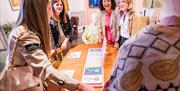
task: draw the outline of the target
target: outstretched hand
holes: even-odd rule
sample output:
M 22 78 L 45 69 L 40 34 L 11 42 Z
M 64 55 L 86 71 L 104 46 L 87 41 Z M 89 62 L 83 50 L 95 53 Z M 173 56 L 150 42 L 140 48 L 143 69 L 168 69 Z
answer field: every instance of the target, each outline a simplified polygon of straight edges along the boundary
M 89 85 L 81 83 L 79 83 L 77 87 L 76 91 L 96 91 L 95 88 Z

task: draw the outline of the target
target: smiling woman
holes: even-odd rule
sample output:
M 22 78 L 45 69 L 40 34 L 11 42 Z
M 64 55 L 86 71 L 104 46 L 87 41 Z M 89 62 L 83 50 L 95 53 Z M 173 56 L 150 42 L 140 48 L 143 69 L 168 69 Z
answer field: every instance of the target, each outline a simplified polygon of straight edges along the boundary
M 9 0 L 11 7 L 13 11 L 18 10 L 20 5 L 21 0 Z

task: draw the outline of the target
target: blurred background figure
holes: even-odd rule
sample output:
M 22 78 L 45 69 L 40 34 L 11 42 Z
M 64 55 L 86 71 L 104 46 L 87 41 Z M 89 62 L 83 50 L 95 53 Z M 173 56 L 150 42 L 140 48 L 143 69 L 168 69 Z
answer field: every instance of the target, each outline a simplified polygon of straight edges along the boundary
M 131 35 L 133 28 L 132 30 L 133 24 L 132 20 L 133 22 L 134 13 L 132 5 L 132 0 L 116 0 L 117 8 L 116 7 L 116 12 L 118 15 L 118 19 L 120 30 L 120 34 L 119 45 L 122 45 L 125 41 L 131 37 Z
M 159 18 L 161 20 L 156 24 L 150 25 L 146 27 L 144 27 L 140 33 L 138 33 L 136 38 L 131 38 L 124 43 L 123 44 L 119 50 L 119 51 L 116 62 L 114 64 L 112 73 L 104 88 L 105 91 L 180 91 L 180 56 L 180 12 L 179 5 L 180 1 L 178 0 L 160 0 L 162 5 L 162 7 L 160 13 L 161 14 Z

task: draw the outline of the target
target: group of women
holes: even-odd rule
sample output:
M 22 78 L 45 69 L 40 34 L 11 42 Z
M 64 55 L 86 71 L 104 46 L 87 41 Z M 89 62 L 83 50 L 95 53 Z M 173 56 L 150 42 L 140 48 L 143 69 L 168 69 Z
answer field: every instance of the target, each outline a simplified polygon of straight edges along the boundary
M 133 27 L 132 20 L 133 22 L 134 13 L 132 5 L 132 0 L 100 0 L 99 5 L 100 12 L 97 17 L 93 17 L 96 19 L 93 19 L 93 23 L 92 25 L 87 27 L 85 32 L 84 32 L 82 37 L 83 41 L 87 44 L 98 43 L 102 43 L 104 39 L 108 45 L 109 44 L 117 48 L 118 48 L 122 45 L 124 41 L 131 37 L 131 34 L 133 30 L 132 25 Z
M 6 86 L 2 86 L 1 82 L 0 91 L 20 91 L 22 90 L 27 91 L 43 91 L 42 81 L 49 80 L 69 90 L 74 91 L 96 91 L 93 87 L 82 83 L 72 78 L 71 78 L 52 67 L 52 66 L 48 57 L 50 51 L 60 47 L 66 53 L 70 46 L 70 42 L 72 41 L 73 31 L 72 26 L 70 23 L 69 17 L 64 7 L 63 0 L 21 0 L 21 6 L 19 16 L 15 26 L 9 36 L 8 43 L 8 55 L 7 59 L 13 59 L 12 63 L 14 68 L 16 67 L 27 68 L 23 76 L 24 77 L 18 77 L 15 79 L 16 83 L 12 83 L 9 81 L 4 82 Z M 100 0 L 99 8 L 101 12 L 100 13 L 96 25 L 98 29 L 100 37 L 98 42 L 102 42 L 104 38 L 108 44 L 112 44 L 115 47 L 119 47 L 126 40 L 131 37 L 132 27 L 132 21 L 134 13 L 132 9 L 132 0 Z

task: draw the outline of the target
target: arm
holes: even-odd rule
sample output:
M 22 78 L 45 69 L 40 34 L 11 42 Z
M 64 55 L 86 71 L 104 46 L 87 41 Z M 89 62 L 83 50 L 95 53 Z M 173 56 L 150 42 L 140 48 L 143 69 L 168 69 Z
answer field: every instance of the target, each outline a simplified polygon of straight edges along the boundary
M 70 90 L 75 90 L 77 86 L 78 83 L 79 82 L 73 79 L 61 72 L 52 67 L 51 63 L 49 61 L 47 56 L 42 49 L 41 46 L 39 37 L 34 33 L 28 31 L 28 32 L 23 35 L 20 39 L 21 39 L 18 44 L 18 49 L 20 53 L 24 58 L 27 63 L 31 66 L 33 70 L 34 76 L 39 77 L 44 80 L 48 79 L 53 82 L 57 84 L 63 86 L 61 87 L 66 88 Z
M 120 31 L 118 19 L 118 15 L 116 15 L 115 19 L 116 23 L 115 21 L 115 26 L 116 36 L 115 43 L 114 47 L 119 48 L 119 46 L 120 46 L 118 42 L 119 42 L 120 36 Z
M 68 45 L 69 38 L 66 37 L 61 46 L 62 49 L 67 49 L 67 43 Z
M 68 15 L 66 13 L 66 16 L 67 22 L 63 24 L 62 28 L 63 28 L 64 33 L 67 39 L 70 39 L 68 40 L 72 41 L 74 32 L 73 28 Z

